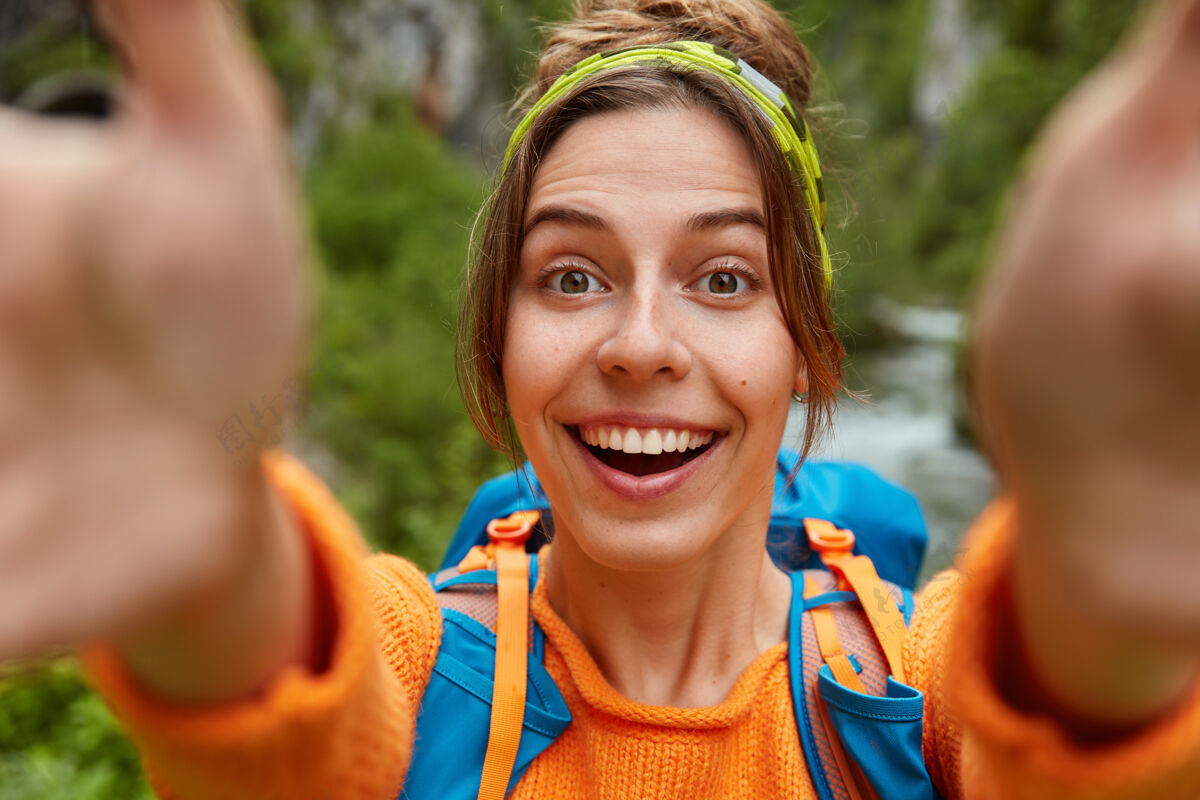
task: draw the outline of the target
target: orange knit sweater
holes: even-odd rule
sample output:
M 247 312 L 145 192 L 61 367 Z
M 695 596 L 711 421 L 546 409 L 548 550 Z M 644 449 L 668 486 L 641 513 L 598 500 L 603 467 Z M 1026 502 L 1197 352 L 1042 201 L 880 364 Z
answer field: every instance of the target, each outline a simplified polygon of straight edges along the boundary
M 268 472 L 303 519 L 327 584 L 336 626 L 329 668 L 318 676 L 296 669 L 279 676 L 259 699 L 228 707 L 192 711 L 161 704 L 137 689 L 114 654 L 100 647 L 84 655 L 95 681 L 143 751 L 152 780 L 164 798 L 388 800 L 399 795 L 413 737 L 415 711 L 432 670 L 440 635 L 440 614 L 425 577 L 410 563 L 389 554 L 363 558 L 354 524 L 320 483 L 295 462 L 277 455 L 267 459 Z M 1005 654 L 992 644 L 1001 640 L 1007 556 L 1011 544 L 1010 515 L 998 510 L 980 519 L 963 569 L 938 576 L 921 594 L 906 648 L 911 683 L 926 693 L 925 757 L 935 783 L 946 798 L 1200 798 L 1200 691 L 1172 715 L 1127 741 L 1090 749 L 1075 745 L 1048 720 L 1025 716 L 1004 703 L 992 677 L 1005 667 Z M 564 734 L 533 762 L 512 798 L 814 798 L 795 725 L 787 677 L 786 642 L 768 649 L 749 666 L 721 705 L 708 708 L 654 708 L 628 700 L 609 686 L 588 652 L 551 608 L 542 584 L 533 596 L 533 613 L 546 634 L 545 665 L 566 699 L 573 721 Z

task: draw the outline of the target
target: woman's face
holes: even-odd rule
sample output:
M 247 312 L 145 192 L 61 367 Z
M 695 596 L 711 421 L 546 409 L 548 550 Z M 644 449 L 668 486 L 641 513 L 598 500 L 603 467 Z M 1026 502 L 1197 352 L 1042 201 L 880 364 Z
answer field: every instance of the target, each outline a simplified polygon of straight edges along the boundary
M 614 569 L 647 570 L 681 565 L 724 542 L 748 539 L 737 531 L 764 533 L 769 518 L 776 453 L 784 430 L 792 391 L 805 389 L 803 364 L 776 302 L 770 279 L 760 182 L 746 145 L 732 128 L 705 110 L 624 110 L 587 118 L 569 128 L 543 159 L 530 193 L 519 270 L 511 295 L 504 353 L 504 383 L 518 435 L 552 503 L 557 537 L 570 536 L 592 560 Z

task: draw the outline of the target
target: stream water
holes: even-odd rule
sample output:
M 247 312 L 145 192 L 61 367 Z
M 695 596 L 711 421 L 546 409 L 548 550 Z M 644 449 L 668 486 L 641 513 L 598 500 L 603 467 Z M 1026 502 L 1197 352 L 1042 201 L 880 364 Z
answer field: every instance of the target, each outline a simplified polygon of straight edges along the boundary
M 845 399 L 839 406 L 833 435 L 818 444 L 814 457 L 858 461 L 874 467 L 880 474 L 916 493 L 926 517 L 931 538 L 921 575 L 921 583 L 952 560 L 962 534 L 994 492 L 992 474 L 984 459 L 955 429 L 954 351 L 961 326 L 958 313 L 933 309 L 905 308 L 890 311 L 900 343 L 852 355 L 847 364 L 847 384 L 865 397 L 862 402 Z M 802 413 L 793 413 L 787 441 L 795 441 L 794 433 L 803 423 Z

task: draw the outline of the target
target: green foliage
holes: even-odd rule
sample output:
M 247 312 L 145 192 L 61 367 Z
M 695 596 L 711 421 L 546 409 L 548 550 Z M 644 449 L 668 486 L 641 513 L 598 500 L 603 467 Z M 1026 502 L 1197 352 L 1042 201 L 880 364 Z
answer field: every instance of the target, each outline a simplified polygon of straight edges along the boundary
M 536 53 L 543 39 L 542 28 L 547 24 L 568 18 L 573 5 L 572 0 L 488 0 L 482 4 L 485 24 L 489 32 L 488 45 L 491 49 L 489 61 L 498 64 L 506 82 L 505 89 L 520 89 L 532 75 L 532 63 L 531 54 Z
M 819 84 L 851 110 L 855 117 L 868 121 L 874 129 L 893 130 L 910 124 L 913 88 L 922 48 L 929 0 L 787 0 L 775 3 L 796 25 L 804 42 L 816 57 Z M 815 101 L 819 107 L 823 99 L 819 91 Z
M 998 4 L 975 3 L 978 16 L 1001 30 L 1001 45 L 983 61 L 953 112 L 944 119 L 941 146 L 923 173 L 923 189 L 906 252 L 916 261 L 925 265 L 925 286 L 945 297 L 959 297 L 982 269 L 988 239 L 999 217 L 1009 182 L 1019 170 L 1021 158 L 1047 116 L 1087 71 L 1109 52 L 1135 9 L 1135 2 L 1087 3 L 1076 0 L 1008 0 Z
M 820 81 L 850 110 L 822 141 L 822 156 L 843 186 L 831 188 L 832 208 L 847 211 L 840 229 L 835 218 L 830 240 L 846 264 L 837 277 L 839 315 L 850 332 L 870 333 L 871 299 L 881 295 L 907 302 L 959 303 L 980 273 L 1008 186 L 1034 136 L 1052 108 L 1111 49 L 1134 12 L 1136 0 L 1100 3 L 1086 0 L 966 0 L 972 18 L 995 36 L 997 44 L 982 60 L 961 96 L 942 115 L 934 132 L 916 130 L 912 110 L 931 0 L 799 0 L 779 4 L 790 12 L 827 75 Z
M 308 187 L 316 238 L 326 266 L 320 293 L 321 314 L 311 379 L 310 434 L 334 452 L 344 468 L 334 483 L 376 545 L 407 555 L 428 569 L 434 566 L 459 514 L 479 481 L 502 466 L 484 446 L 463 412 L 454 381 L 452 336 L 457 288 L 467 254 L 470 227 L 484 196 L 480 178 L 432 134 L 419 127 L 404 102 L 382 102 L 375 124 L 331 137 L 311 170 Z
M 328 44 L 326 31 L 315 26 L 303 27 L 295 24 L 294 0 L 255 0 L 245 5 L 247 20 L 263 58 L 269 66 L 290 113 L 294 117 L 318 71 L 319 55 L 324 52 Z
M 112 66 L 112 57 L 90 25 L 85 21 L 78 28 L 71 31 L 71 35 L 65 37 L 63 31 L 50 25 L 37 25 L 19 40 L 0 48 L 0 98 L 7 100 L 15 99 L 39 78 L 66 72 L 85 71 L 109 71 Z
M 953 296 L 980 270 L 983 246 L 993 227 L 1009 181 L 1027 145 L 1061 93 L 1047 73 L 1045 65 L 1029 51 L 1004 49 L 991 56 L 981 67 L 954 116 L 947 121 L 950 129 L 937 159 L 927 169 L 907 245 L 912 258 L 925 265 L 924 276 L 927 285 Z
M 40 669 L 0 673 L 0 792 L 6 800 L 148 800 L 153 797 L 141 773 L 136 753 L 125 739 L 113 717 L 96 695 L 87 690 L 74 661 L 63 659 Z
M 1073 68 L 1087 69 L 1112 48 L 1140 4 L 1137 0 L 1109 0 L 1103 3 L 1092 0 L 967 0 L 967 7 L 974 19 L 996 30 L 1007 48 L 1029 51 L 1049 60 L 1063 60 Z

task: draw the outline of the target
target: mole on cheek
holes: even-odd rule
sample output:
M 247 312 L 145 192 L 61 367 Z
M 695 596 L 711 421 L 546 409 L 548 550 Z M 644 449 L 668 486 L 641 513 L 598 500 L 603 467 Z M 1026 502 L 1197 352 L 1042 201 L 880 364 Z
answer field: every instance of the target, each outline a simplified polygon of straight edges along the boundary
M 742 386 L 746 386 L 747 385 L 747 381 L 743 379 L 742 381 L 741 379 L 741 384 Z

